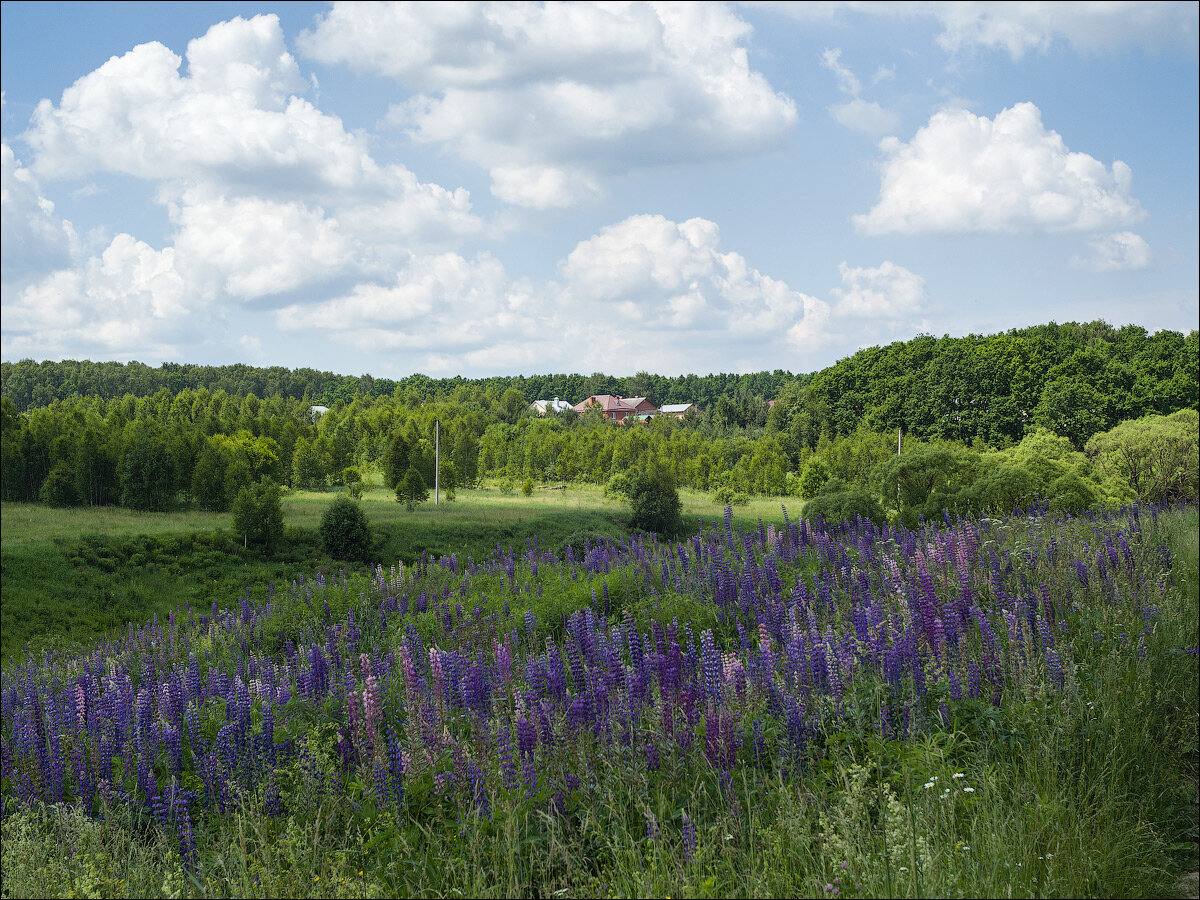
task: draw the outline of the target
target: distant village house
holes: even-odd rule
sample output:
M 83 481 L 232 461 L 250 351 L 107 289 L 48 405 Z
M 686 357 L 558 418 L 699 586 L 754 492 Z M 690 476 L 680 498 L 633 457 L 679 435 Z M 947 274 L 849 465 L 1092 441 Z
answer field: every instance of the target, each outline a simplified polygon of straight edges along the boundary
M 555 414 L 567 409 L 571 409 L 571 404 L 556 397 L 551 400 L 536 400 L 531 403 L 529 407 L 531 411 L 540 416 L 544 416 L 548 414 Z
M 681 404 L 669 404 L 663 405 L 659 411 L 660 415 L 666 416 L 681 420 L 690 412 L 700 412 L 694 403 L 683 403 Z
M 583 414 L 593 407 L 599 408 L 603 418 L 607 421 L 623 424 L 627 418 L 658 410 L 645 398 L 633 398 L 629 400 L 611 395 L 603 394 L 591 396 L 572 407 L 578 413 Z
M 619 424 L 628 424 L 634 422 L 645 422 L 662 415 L 682 420 L 689 411 L 698 411 L 697 407 L 691 403 L 664 405 L 661 409 L 646 397 L 625 398 L 617 396 L 603 394 L 591 396 L 572 407 L 576 412 L 582 414 L 594 407 L 599 409 L 604 419 Z

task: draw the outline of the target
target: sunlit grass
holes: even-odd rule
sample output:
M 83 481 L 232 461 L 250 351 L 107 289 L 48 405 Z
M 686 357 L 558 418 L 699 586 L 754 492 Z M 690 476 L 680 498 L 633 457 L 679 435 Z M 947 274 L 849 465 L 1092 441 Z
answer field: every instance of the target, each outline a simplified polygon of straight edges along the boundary
M 196 823 L 202 855 L 194 872 L 185 872 L 174 837 L 123 800 L 106 809 L 104 824 L 64 807 L 37 806 L 4 819 L 5 895 L 404 896 L 1167 896 L 1195 825 L 1192 801 L 1196 772 L 1198 584 L 1195 510 L 1142 516 L 1135 571 L 1121 576 L 1120 589 L 1148 597 L 1149 608 L 1106 594 L 1093 564 L 1104 534 L 1122 523 L 1015 521 L 992 530 L 980 559 L 979 603 L 989 606 L 987 553 L 999 554 L 998 579 L 1021 592 L 1006 563 L 1021 567 L 1026 549 L 1040 547 L 1037 575 L 1064 604 L 1058 645 L 1072 663 L 1065 691 L 1043 682 L 1039 668 L 1013 669 L 1000 706 L 983 697 L 950 704 L 944 720 L 907 735 L 881 735 L 877 719 L 846 716 L 810 734 L 810 754 L 802 768 L 759 766 L 742 755 L 726 778 L 704 760 L 702 731 L 689 752 L 671 743 L 655 717 L 645 723 L 663 750 L 662 770 L 649 772 L 642 752 L 627 752 L 613 733 L 601 753 L 591 738 L 560 732 L 557 745 L 537 750 L 544 784 L 577 772 L 584 782 L 557 813 L 549 802 L 550 786 L 531 801 L 520 787 L 504 789 L 496 758 L 487 763 L 496 734 L 486 721 L 445 720 L 485 769 L 492 801 L 486 816 L 467 794 L 438 795 L 429 766 L 446 773 L 456 766 L 447 756 L 411 770 L 401 804 L 378 804 L 369 772 L 337 764 L 335 729 L 347 713 L 341 698 L 307 710 L 293 698 L 293 725 L 276 736 L 310 737 L 337 789 L 309 797 L 296 764 L 277 774 L 288 803 L 284 815 L 271 815 L 264 790 L 252 787 L 224 814 L 209 808 Z M 491 638 L 472 644 L 472 623 L 512 609 L 519 630 L 524 607 L 537 612 L 536 652 L 551 634 L 564 647 L 563 614 L 592 603 L 599 580 L 613 591 L 613 625 L 678 616 L 699 630 L 720 624 L 700 618 L 713 604 L 697 597 L 673 607 L 674 593 L 637 593 L 659 583 L 658 565 L 643 567 L 635 556 L 628 567 L 600 577 L 546 562 L 538 577 L 520 561 L 515 582 L 500 569 L 472 575 L 453 629 L 434 612 L 383 621 L 377 596 L 362 579 L 318 589 L 311 602 L 285 591 L 260 626 L 232 620 L 180 635 L 211 668 L 237 672 L 235 656 L 259 667 L 324 615 L 342 635 L 348 608 L 357 609 L 363 654 L 399 653 L 413 626 L 430 646 L 461 647 L 468 660 L 499 652 Z M 540 523 L 594 524 L 622 508 L 598 496 L 535 498 L 472 492 L 471 512 L 425 508 L 411 514 L 379 492 L 363 501 L 393 531 L 410 522 L 435 535 L 499 534 L 523 524 L 522 510 L 541 509 Z M 417 566 L 429 579 L 405 583 L 408 598 L 458 584 L 448 568 Z M 209 738 L 228 714 L 223 702 L 204 706 Z M 847 708 L 882 689 L 867 674 Z M 828 560 L 813 547 L 798 570 L 819 570 Z M 344 676 L 359 689 L 357 655 L 347 653 Z M 108 659 L 136 673 L 140 667 L 114 646 Z M 741 723 L 773 717 L 760 698 Z M 288 499 L 319 511 L 329 493 Z M 403 682 L 392 681 L 388 704 L 402 703 Z M 1046 540 L 1058 541 L 1058 563 L 1047 564 Z M 1092 568 L 1090 586 L 1077 576 L 1074 560 Z M 405 740 L 415 755 L 423 744 L 414 726 Z M 742 653 L 727 622 L 728 651 Z M 17 793 L 10 773 L 4 796 Z

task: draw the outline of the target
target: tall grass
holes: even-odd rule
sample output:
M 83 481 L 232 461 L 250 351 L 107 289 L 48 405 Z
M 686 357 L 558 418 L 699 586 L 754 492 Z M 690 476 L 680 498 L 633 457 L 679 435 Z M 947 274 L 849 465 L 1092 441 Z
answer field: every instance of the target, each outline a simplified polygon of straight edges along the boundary
M 815 536 L 790 556 L 772 532 L 738 534 L 731 526 L 683 547 L 695 568 L 682 569 L 680 549 L 631 543 L 594 550 L 575 563 L 552 560 L 534 543 L 522 553 L 414 566 L 411 571 L 305 585 L 190 625 L 185 615 L 74 657 L 28 660 L 4 670 L 3 890 L 6 895 L 470 896 L 1166 896 L 1195 829 L 1193 795 L 1197 770 L 1197 516 L 1194 510 L 1111 519 L 1023 520 L 982 525 L 972 552 L 968 530 L 886 535 L 860 527 Z M 182 845 L 177 822 L 143 799 L 133 752 L 111 787 L 80 807 L 67 764 L 62 804 L 31 789 L 53 787 L 27 738 L 32 683 L 49 723 L 63 699 L 64 749 L 88 730 L 71 731 L 77 684 L 89 672 L 127 672 L 145 683 L 180 685 L 190 655 L 203 660 L 210 686 L 197 692 L 198 731 L 186 740 L 180 789 L 193 791 L 194 856 Z M 603 684 L 602 652 L 589 650 L 586 621 L 604 614 L 595 633 L 657 635 L 676 618 L 695 633 L 690 667 L 651 682 L 646 716 L 625 719 L 619 710 L 639 663 L 624 655 L 625 683 Z M 899 654 L 920 632 L 919 572 L 927 573 L 943 610 L 951 610 L 967 578 L 992 632 L 966 630 L 953 668 L 935 638 L 911 648 L 925 668 L 920 681 L 863 657 L 872 641 Z M 788 648 L 774 636 L 772 564 L 787 598 L 803 584 L 817 626 L 796 645 L 839 653 L 852 677 L 844 684 L 784 682 Z M 214 748 L 237 722 L 236 684 L 261 680 L 243 732 L 261 748 L 273 666 L 293 697 L 274 711 L 273 768 L 251 753 L 217 793 L 211 793 L 202 743 Z M 526 668 L 548 642 L 562 649 L 568 687 L 561 706 Z M 549 703 L 551 740 L 525 755 L 517 732 L 534 694 Z M 441 665 L 465 665 L 460 695 L 432 692 L 439 672 L 409 650 L 442 647 Z M 306 647 L 338 650 L 329 691 L 311 691 Z M 846 645 L 864 608 L 885 610 L 895 631 Z M 401 799 L 387 786 L 388 724 L 406 752 Z M 176 721 L 159 687 L 145 695 L 147 728 Z M 1025 610 L 1023 597 L 1054 605 L 1035 628 L 1002 613 Z M 377 684 L 383 712 L 373 733 L 354 718 Z M 155 791 L 171 785 L 170 753 L 151 749 Z M 570 698 L 609 698 L 609 715 L 570 713 Z M 483 707 L 469 680 L 473 663 L 492 689 Z M 978 661 L 997 666 L 976 691 L 966 685 Z M 804 704 L 801 732 L 787 712 L 793 699 Z M 693 726 L 681 726 L 690 703 L 702 711 Z M 951 697 L 951 671 L 963 674 L 960 697 Z M 775 681 L 753 666 L 770 660 Z M 718 653 L 724 672 L 705 672 Z
M 149 513 L 115 507 L 60 509 L 33 503 L 6 503 L 0 506 L 0 542 L 5 600 L 1 611 L 0 657 L 7 660 L 15 655 L 100 637 L 107 631 L 167 614 L 187 602 L 196 608 L 232 601 L 249 585 L 257 598 L 271 581 L 286 583 L 353 564 L 324 555 L 314 530 L 336 493 L 329 491 L 291 491 L 283 500 L 286 539 L 273 554 L 245 548 L 231 530 L 231 515 L 184 508 L 167 513 Z M 595 487 L 570 485 L 565 491 L 537 489 L 531 497 L 503 494 L 493 485 L 458 492 L 456 500 L 425 504 L 410 514 L 382 485 L 369 485 L 361 501 L 375 537 L 370 559 L 386 566 L 453 553 L 482 560 L 499 545 L 522 547 L 533 537 L 556 550 L 569 541 L 580 548 L 587 537 L 622 534 L 628 517 L 626 505 Z M 759 520 L 782 523 L 780 508 L 774 500 L 756 498 L 733 519 L 748 526 Z M 682 495 L 688 523 L 721 515 L 709 496 L 685 490 Z

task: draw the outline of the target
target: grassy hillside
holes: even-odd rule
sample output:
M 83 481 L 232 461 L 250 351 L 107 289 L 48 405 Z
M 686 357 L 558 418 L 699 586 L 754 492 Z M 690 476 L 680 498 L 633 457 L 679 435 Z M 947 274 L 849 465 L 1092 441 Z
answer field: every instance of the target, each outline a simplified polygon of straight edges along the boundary
M 354 567 L 237 601 L 86 646 L 4 666 L 3 889 L 4 895 L 375 896 L 1168 896 L 1180 864 L 1195 866 L 1197 743 L 1197 512 L 1128 509 L 1070 518 L 1031 517 L 889 533 L 864 525 L 815 531 L 797 523 L 745 530 L 724 521 L 679 545 L 639 539 L 612 541 L 564 560 L 544 535 L 513 551 L 398 567 L 376 576 Z M 433 510 L 424 528 L 471 527 L 536 508 L 560 526 L 603 511 L 603 500 L 566 498 L 481 498 L 474 513 Z
M 68 640 L 84 640 L 129 623 L 139 624 L 188 603 L 196 610 L 231 602 L 248 589 L 257 600 L 272 581 L 281 584 L 358 564 L 324 555 L 315 530 L 334 493 L 295 491 L 283 499 L 286 540 L 272 556 L 244 547 L 231 530 L 231 515 L 190 510 L 151 514 L 115 507 L 56 509 L 40 504 L 7 502 L 0 506 L 3 595 L 0 647 L 6 660 L 27 645 L 32 651 Z M 459 492 L 454 502 L 426 503 L 410 513 L 385 488 L 370 486 L 361 500 L 376 538 L 372 559 L 385 566 L 454 553 L 461 559 L 488 557 L 497 545 L 521 547 L 534 536 L 552 549 L 597 533 L 618 535 L 628 517 L 626 505 L 590 487 L 503 496 L 495 487 Z M 782 511 L 777 499 L 758 498 L 738 510 L 738 520 L 782 522 Z M 722 512 L 707 495 L 683 491 L 685 520 L 719 518 Z

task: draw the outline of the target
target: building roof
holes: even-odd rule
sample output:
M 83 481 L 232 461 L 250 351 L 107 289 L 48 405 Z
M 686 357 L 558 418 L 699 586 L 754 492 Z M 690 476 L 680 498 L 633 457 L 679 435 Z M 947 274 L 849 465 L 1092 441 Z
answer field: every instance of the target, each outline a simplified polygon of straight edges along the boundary
M 556 413 L 566 409 L 571 408 L 571 404 L 556 397 L 551 400 L 535 400 L 529 405 L 537 410 L 541 413 L 552 412 Z
M 615 412 L 622 411 L 631 412 L 635 410 L 635 406 L 622 398 L 611 395 L 603 394 L 590 396 L 573 407 L 577 412 L 584 412 L 590 404 L 594 403 L 598 404 L 603 412 Z
M 674 413 L 683 413 L 691 408 L 695 408 L 694 403 L 684 403 L 680 404 L 664 404 L 659 411 L 665 414 Z

